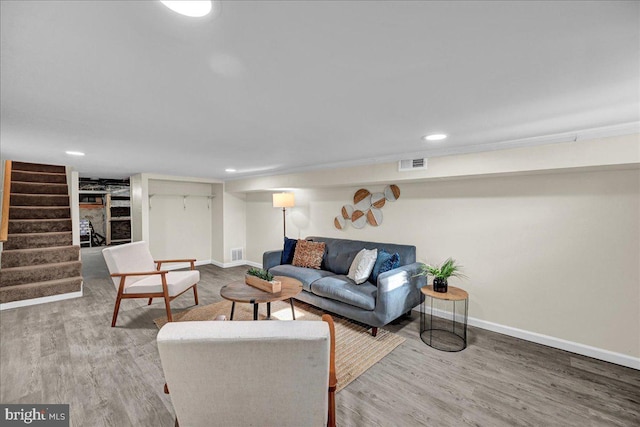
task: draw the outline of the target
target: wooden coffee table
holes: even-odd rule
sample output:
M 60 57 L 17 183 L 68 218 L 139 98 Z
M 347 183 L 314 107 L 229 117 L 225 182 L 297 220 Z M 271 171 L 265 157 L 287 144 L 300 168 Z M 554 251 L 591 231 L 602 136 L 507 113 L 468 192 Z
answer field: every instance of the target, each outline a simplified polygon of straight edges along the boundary
M 258 320 L 258 307 L 260 303 L 267 303 L 267 319 L 270 319 L 271 313 L 271 302 L 289 299 L 293 317 L 295 321 L 295 315 L 293 297 L 300 293 L 302 289 L 302 285 L 300 281 L 289 277 L 281 276 L 275 276 L 273 280 L 279 280 L 282 284 L 281 292 L 273 293 L 266 292 L 248 285 L 243 280 L 233 282 L 221 288 L 220 294 L 224 299 L 232 301 L 232 306 L 230 320 L 233 320 L 235 305 L 236 302 L 253 304 L 253 320 Z

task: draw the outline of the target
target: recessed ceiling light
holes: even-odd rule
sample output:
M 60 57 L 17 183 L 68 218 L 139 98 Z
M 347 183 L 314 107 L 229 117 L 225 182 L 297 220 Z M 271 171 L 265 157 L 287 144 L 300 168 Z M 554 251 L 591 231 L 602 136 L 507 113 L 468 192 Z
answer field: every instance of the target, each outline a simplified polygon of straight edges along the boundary
M 77 151 L 66 151 L 66 154 L 74 156 L 84 156 L 85 154 L 85 153 Z
M 212 9 L 212 4 L 211 0 L 161 0 L 161 3 L 173 11 L 186 16 L 193 17 L 203 17 L 210 13 Z
M 228 173 L 236 172 L 236 169 L 232 168 L 229 168 L 225 169 L 225 172 L 230 172 Z
M 436 141 L 443 140 L 447 138 L 447 135 L 445 134 L 431 134 L 423 137 L 424 140 L 431 141 Z

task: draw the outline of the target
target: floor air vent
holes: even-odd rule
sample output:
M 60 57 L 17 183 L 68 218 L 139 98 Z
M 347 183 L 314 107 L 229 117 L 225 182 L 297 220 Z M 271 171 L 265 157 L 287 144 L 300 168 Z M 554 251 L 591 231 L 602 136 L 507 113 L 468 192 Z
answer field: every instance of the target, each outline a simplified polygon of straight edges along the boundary
M 244 260 L 243 253 L 243 248 L 234 248 L 236 249 L 231 249 L 231 260 L 234 261 Z
M 398 163 L 398 171 L 403 172 L 408 171 L 423 170 L 427 170 L 427 158 L 417 158 L 419 159 L 414 159 L 400 160 Z

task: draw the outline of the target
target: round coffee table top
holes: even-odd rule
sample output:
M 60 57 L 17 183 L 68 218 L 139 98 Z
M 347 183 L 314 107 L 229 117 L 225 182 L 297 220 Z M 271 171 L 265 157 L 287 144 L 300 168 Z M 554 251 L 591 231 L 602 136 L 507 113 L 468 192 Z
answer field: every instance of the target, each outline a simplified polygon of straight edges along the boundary
M 284 276 L 275 276 L 274 279 L 281 282 L 282 288 L 280 292 L 276 293 L 270 293 L 253 287 L 246 284 L 243 280 L 233 282 L 222 287 L 219 294 L 225 299 L 235 302 L 248 303 L 264 303 L 289 299 L 299 294 L 302 290 L 302 283 L 296 279 Z
M 459 301 L 464 300 L 468 298 L 468 293 L 462 289 L 448 285 L 448 291 L 444 293 L 440 292 L 436 292 L 433 290 L 433 286 L 429 285 L 421 288 L 421 292 L 426 295 L 440 300 Z

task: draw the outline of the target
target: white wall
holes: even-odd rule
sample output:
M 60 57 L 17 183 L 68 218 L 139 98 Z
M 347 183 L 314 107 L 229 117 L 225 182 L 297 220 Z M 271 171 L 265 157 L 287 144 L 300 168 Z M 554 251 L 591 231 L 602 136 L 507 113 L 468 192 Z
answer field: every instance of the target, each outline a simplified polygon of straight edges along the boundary
M 362 166 L 313 171 L 236 180 L 225 183 L 226 192 L 244 192 L 261 191 L 267 189 L 332 187 L 365 184 L 381 184 L 423 180 L 444 179 L 502 174 L 515 174 L 584 168 L 621 167 L 640 164 L 640 133 L 630 135 L 614 136 L 590 140 L 560 143 L 493 151 L 438 157 L 428 159 L 428 169 L 408 173 L 398 172 L 397 162 L 372 164 Z
M 130 178 L 132 201 L 132 236 L 134 241 L 145 240 L 149 242 L 152 255 L 157 259 L 196 258 L 200 264 L 212 262 L 212 252 L 217 248 L 213 242 L 217 232 L 214 227 L 221 230 L 222 214 L 217 198 L 221 200 L 223 185 L 219 180 L 171 176 L 156 174 L 138 174 Z M 213 195 L 213 200 L 207 197 Z
M 401 198 L 383 207 L 384 223 L 378 228 L 335 230 L 332 222 L 343 204 L 349 203 L 359 186 L 295 190 L 297 207 L 291 209 L 287 220 L 288 237 L 318 235 L 417 245 L 418 260 L 436 264 L 451 255 L 463 264 L 470 280 L 451 283 L 470 291 L 470 317 L 634 357 L 640 357 L 640 174 L 636 165 L 630 170 L 583 171 L 450 180 L 400 184 Z M 271 192 L 249 194 L 247 198 L 247 252 L 249 261 L 262 262 L 262 252 L 281 247 L 281 211 L 271 207 Z M 383 185 L 363 186 L 372 191 L 381 191 Z
M 200 261 L 207 261 L 211 260 L 212 214 L 211 203 L 207 197 L 212 194 L 211 184 L 203 183 L 168 181 L 149 179 L 149 194 L 153 194 L 150 201 L 149 218 L 149 243 L 151 252 L 155 259 L 187 258 L 195 258 Z
M 213 184 L 213 190 L 216 196 L 212 201 L 212 232 L 211 239 L 212 243 L 211 252 L 211 260 L 219 265 L 223 265 L 225 249 L 224 244 L 224 193 L 224 184 Z
M 223 221 L 224 250 L 223 255 L 223 262 L 227 263 L 231 262 L 231 249 L 242 248 L 246 254 L 246 197 L 244 193 L 237 194 L 224 192 L 223 209 L 224 214 Z
M 70 212 L 72 223 L 72 241 L 73 245 L 80 245 L 80 237 L 79 216 L 80 212 L 79 203 L 79 172 L 71 170 L 68 166 L 66 170 L 68 189 L 70 200 Z

